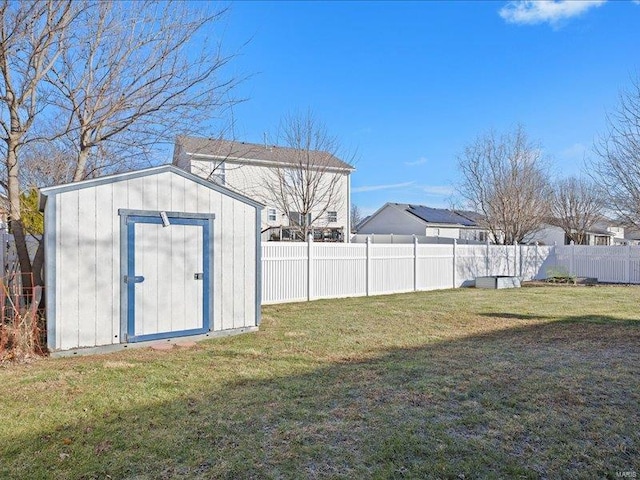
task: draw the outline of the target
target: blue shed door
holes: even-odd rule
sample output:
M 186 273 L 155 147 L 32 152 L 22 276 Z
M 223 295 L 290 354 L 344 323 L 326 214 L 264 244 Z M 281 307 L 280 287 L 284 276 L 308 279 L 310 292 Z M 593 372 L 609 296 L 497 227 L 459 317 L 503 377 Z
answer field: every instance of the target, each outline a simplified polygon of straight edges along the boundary
M 125 279 L 127 291 L 127 341 L 134 342 L 205 333 L 210 330 L 209 303 L 210 299 L 209 244 L 210 238 L 208 220 L 168 217 L 169 226 L 164 226 L 160 217 L 130 216 L 127 220 L 127 275 Z

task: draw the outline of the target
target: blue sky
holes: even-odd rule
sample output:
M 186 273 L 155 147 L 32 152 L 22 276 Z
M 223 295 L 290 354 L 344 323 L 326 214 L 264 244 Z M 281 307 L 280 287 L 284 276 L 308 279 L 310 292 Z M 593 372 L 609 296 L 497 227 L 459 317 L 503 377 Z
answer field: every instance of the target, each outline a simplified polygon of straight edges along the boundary
M 369 214 L 387 201 L 447 207 L 455 196 L 457 177 L 456 156 L 477 136 L 493 129 L 501 133 L 519 123 L 542 145 L 556 177 L 581 173 L 596 135 L 604 129 L 606 112 L 614 109 L 619 93 L 640 70 L 640 3 L 631 1 L 589 2 L 456 2 L 234 2 L 225 20 L 226 29 L 222 41 L 227 51 L 233 51 L 249 40 L 229 67 L 232 73 L 253 75 L 239 86 L 235 94 L 248 100 L 234 108 L 235 139 L 261 143 L 265 132 L 274 132 L 284 114 L 309 108 L 338 136 L 346 149 L 356 153 L 356 171 L 352 176 L 352 201 Z

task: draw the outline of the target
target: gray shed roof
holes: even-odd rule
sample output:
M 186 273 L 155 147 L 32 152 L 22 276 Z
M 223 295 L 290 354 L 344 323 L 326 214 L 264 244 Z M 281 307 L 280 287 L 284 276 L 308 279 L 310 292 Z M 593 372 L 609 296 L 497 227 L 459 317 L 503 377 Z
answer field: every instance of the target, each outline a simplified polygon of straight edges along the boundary
M 176 140 L 176 145 L 182 148 L 184 152 L 190 155 L 226 159 L 250 160 L 293 165 L 299 163 L 295 156 L 300 152 L 293 148 L 270 145 L 264 145 L 218 139 L 183 136 L 179 136 Z M 310 160 L 313 165 L 322 166 L 344 170 L 354 171 L 354 167 L 336 157 L 328 152 L 316 150 L 310 150 Z
M 223 186 L 213 183 L 170 164 L 111 175 L 60 185 L 42 188 L 40 190 L 40 198 L 39 207 L 41 211 L 44 211 L 47 196 L 53 194 L 61 193 L 105 184 L 167 172 L 173 173 L 211 189 L 217 191 L 242 202 L 261 209 L 264 205 L 252 199 L 238 193 Z

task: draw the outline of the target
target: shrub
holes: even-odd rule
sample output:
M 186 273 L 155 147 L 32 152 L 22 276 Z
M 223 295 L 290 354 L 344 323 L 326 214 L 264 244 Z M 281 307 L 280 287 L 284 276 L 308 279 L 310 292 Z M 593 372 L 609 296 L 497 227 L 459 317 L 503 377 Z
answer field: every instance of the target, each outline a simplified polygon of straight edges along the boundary
M 555 266 L 557 267 L 552 267 L 547 270 L 547 276 L 546 281 L 550 283 L 569 283 L 576 284 L 576 276 L 569 273 L 568 268 L 561 266 Z

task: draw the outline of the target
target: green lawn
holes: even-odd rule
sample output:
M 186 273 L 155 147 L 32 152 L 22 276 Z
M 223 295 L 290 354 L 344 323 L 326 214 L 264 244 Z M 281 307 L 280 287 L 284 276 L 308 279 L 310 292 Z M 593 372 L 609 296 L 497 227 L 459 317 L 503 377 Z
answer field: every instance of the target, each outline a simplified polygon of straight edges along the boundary
M 196 348 L 160 352 L 144 349 L 100 356 L 42 360 L 27 364 L 0 367 L 0 478 L 32 479 L 297 478 L 640 478 L 640 287 L 562 287 L 491 291 L 470 289 L 315 302 L 264 307 L 263 323 L 258 333 L 200 343 Z

